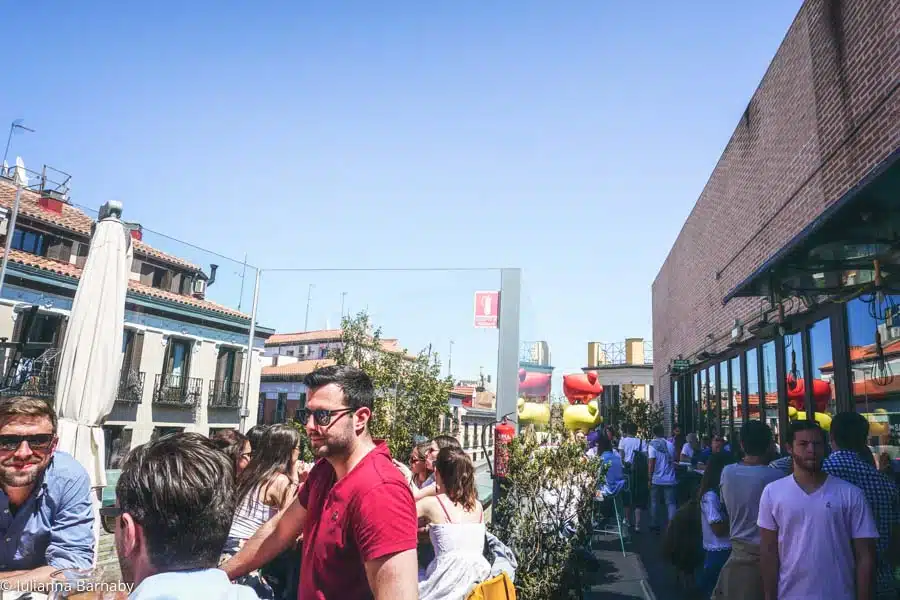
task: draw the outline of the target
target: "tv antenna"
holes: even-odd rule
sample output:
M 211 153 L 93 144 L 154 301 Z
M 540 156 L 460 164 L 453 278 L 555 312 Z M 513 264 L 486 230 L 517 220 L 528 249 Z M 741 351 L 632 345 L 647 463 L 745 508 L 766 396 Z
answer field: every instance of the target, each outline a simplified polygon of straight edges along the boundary
M 35 130 L 23 125 L 24 120 L 20 118 L 11 122 L 7 141 L 2 162 L 5 164 L 7 160 L 12 136 L 14 133 L 25 132 L 35 132 Z

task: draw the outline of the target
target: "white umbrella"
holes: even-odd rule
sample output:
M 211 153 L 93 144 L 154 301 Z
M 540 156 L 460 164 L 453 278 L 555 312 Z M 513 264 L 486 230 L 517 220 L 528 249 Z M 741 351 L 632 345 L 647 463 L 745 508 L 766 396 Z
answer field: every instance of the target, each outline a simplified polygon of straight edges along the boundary
M 133 254 L 130 234 L 120 220 L 114 216 L 103 218 L 96 224 L 87 258 L 76 293 L 57 370 L 56 409 L 59 420 L 59 449 L 71 454 L 87 469 L 94 487 L 106 486 L 104 440 L 101 422 L 112 410 L 117 394 L 123 357 L 122 351 L 125 301 Z M 116 203 L 111 210 L 121 213 L 121 206 Z

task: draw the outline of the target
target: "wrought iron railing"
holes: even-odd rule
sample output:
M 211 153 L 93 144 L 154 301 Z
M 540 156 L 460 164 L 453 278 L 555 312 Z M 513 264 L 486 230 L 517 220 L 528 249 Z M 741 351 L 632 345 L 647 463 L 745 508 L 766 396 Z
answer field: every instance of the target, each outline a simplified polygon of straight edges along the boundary
M 241 382 L 215 380 L 211 380 L 209 392 L 208 405 L 211 408 L 241 408 L 243 396 Z
M 195 406 L 199 403 L 202 393 L 203 380 L 199 378 L 190 378 L 178 375 L 166 374 L 158 374 L 155 381 L 153 402 L 157 404 L 179 406 Z
M 27 358 L 19 356 L 12 364 L 8 365 L 0 393 L 4 396 L 24 396 L 44 398 L 54 398 L 57 379 L 57 370 L 56 359 L 59 351 L 55 348 L 50 348 L 36 358 Z
M 125 404 L 139 404 L 142 402 L 145 380 L 145 372 L 138 372 L 131 369 L 123 369 L 120 379 L 117 398 L 117 402 Z

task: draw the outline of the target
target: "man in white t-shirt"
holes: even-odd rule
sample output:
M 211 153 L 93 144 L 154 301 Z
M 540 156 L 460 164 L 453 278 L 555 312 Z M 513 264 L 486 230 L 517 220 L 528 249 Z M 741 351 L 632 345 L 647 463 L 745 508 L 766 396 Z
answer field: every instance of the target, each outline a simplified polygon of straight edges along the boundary
M 761 534 L 760 563 L 766 600 L 786 600 L 816 598 L 835 600 L 869 600 L 873 597 L 877 532 L 871 510 L 860 488 L 822 471 L 826 441 L 825 434 L 815 421 L 794 421 L 789 428 L 787 443 L 794 463 L 793 474 L 770 484 L 765 488 L 760 502 L 758 522 Z
M 667 511 L 667 522 L 671 521 L 676 511 L 676 476 L 674 464 L 675 449 L 673 444 L 665 439 L 663 426 L 659 425 L 653 429 L 654 438 L 650 443 L 648 448 L 649 474 L 651 485 L 650 493 L 651 530 L 658 532 L 662 529 L 658 513 L 660 503 L 664 501 Z
M 627 496 L 628 502 L 625 507 L 626 523 L 634 526 L 635 532 L 641 532 L 641 514 L 642 508 L 646 508 L 646 499 L 647 485 L 643 477 L 635 477 L 633 468 L 635 452 L 647 452 L 646 442 L 637 437 L 638 427 L 633 423 L 626 423 L 623 427 L 624 434 L 618 445 L 618 450 L 623 462 L 625 474 L 630 477 L 630 492 Z
M 619 442 L 618 449 L 623 462 L 630 466 L 633 462 L 634 452 L 642 448 L 643 442 L 637 436 L 637 426 L 632 423 L 626 423 L 623 428 L 625 434 Z

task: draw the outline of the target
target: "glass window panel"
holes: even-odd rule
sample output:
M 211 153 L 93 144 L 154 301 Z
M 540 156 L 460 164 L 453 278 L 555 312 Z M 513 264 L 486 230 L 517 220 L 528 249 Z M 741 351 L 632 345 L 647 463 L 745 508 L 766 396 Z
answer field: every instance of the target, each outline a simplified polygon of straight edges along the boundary
M 786 388 L 789 407 L 793 408 L 797 411 L 805 410 L 804 405 L 804 400 L 803 385 L 801 381 L 804 377 L 802 334 L 799 332 L 787 334 L 784 338 L 786 372 Z
M 700 384 L 698 408 L 698 414 L 699 418 L 695 427 L 686 429 L 684 433 L 706 431 L 708 403 L 708 370 L 705 369 L 700 372 Z
M 836 411 L 836 401 L 833 380 L 833 360 L 830 319 L 826 318 L 815 323 L 809 330 L 813 385 L 812 389 L 813 395 L 813 400 L 816 412 L 822 412 L 833 416 Z
M 749 406 L 749 420 L 760 419 L 760 390 L 758 374 L 758 352 L 756 348 L 746 351 L 746 361 L 748 389 L 747 390 Z
M 738 429 L 742 423 L 741 413 L 742 409 L 741 382 L 741 374 L 740 357 L 736 356 L 730 360 L 730 378 L 729 382 L 730 404 L 730 414 L 729 427 L 732 429 Z
M 772 431 L 774 440 L 779 441 L 778 405 L 776 371 L 775 346 L 775 341 L 766 342 L 762 347 L 763 375 L 764 379 L 765 423 L 769 426 Z
M 728 430 L 729 418 L 728 408 L 729 386 L 727 378 L 728 361 L 718 364 L 718 384 L 716 396 L 718 401 L 717 424 L 715 431 L 721 434 Z

